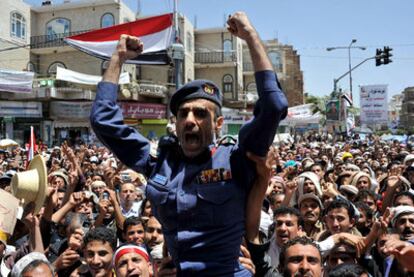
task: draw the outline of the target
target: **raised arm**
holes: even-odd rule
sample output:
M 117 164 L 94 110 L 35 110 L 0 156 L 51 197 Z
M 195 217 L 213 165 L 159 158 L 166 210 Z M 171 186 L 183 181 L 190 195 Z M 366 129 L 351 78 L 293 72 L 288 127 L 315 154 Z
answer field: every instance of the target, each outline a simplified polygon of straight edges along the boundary
M 117 47 L 110 60 L 108 68 L 104 74 L 103 81 L 98 84 L 96 98 L 93 104 L 90 117 L 91 126 L 100 141 L 113 151 L 118 158 L 126 165 L 138 171 L 145 172 L 145 166 L 149 157 L 150 146 L 148 140 L 140 134 L 133 128 L 128 126 L 123 123 L 123 116 L 120 107 L 116 104 L 118 89 L 118 82 L 123 63 L 127 60 L 136 57 L 142 52 L 143 46 L 138 38 L 122 34 Z
M 253 187 L 250 191 L 247 199 L 246 212 L 246 239 L 250 242 L 256 244 L 260 244 L 259 237 L 259 229 L 261 216 L 262 206 L 265 196 L 269 181 L 271 177 L 271 164 L 274 159 L 275 155 L 275 149 L 272 147 L 267 154 L 267 158 L 260 157 L 255 155 L 250 152 L 246 153 L 248 158 L 255 163 L 256 171 L 256 177 L 255 182 Z
M 254 116 L 253 120 L 243 126 L 239 133 L 239 144 L 242 150 L 251 152 L 257 155 L 264 157 L 270 146 L 273 141 L 280 120 L 286 117 L 288 105 L 287 100 L 281 89 L 271 63 L 267 55 L 266 49 L 262 43 L 258 34 L 244 12 L 237 12 L 228 19 L 229 30 L 232 34 L 245 40 L 249 49 L 255 72 L 256 84 L 259 97 L 254 110 Z

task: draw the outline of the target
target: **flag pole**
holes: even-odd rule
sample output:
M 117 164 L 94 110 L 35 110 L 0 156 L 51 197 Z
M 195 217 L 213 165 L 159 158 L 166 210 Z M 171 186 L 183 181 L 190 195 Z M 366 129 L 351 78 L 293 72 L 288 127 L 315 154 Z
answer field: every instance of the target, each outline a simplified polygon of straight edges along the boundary
M 174 61 L 174 70 L 175 76 L 174 74 L 176 90 L 180 87 L 182 86 L 182 65 L 184 57 L 184 47 L 180 40 L 180 36 L 178 22 L 178 4 L 177 0 L 173 0 L 174 2 L 174 9 L 173 13 L 174 19 L 174 32 L 175 30 L 174 42 L 172 46 L 172 57 Z

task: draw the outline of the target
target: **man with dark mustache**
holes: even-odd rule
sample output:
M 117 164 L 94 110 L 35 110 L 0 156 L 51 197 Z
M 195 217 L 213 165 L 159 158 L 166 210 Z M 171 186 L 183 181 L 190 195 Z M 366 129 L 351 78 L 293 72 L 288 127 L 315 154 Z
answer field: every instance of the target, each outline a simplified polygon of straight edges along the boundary
M 157 161 L 150 157 L 150 142 L 134 129 L 123 124 L 122 111 L 116 103 L 119 76 L 122 64 L 127 60 L 135 58 L 142 52 L 143 46 L 138 38 L 125 35 L 122 36 L 101 82 L 91 112 L 91 125 L 99 139 L 116 154 L 119 159 L 130 168 L 145 174 L 148 178 L 146 193 L 151 202 L 154 214 L 161 224 L 166 242 L 179 276 L 251 276 L 250 272 L 240 265 L 238 259 L 240 246 L 245 229 L 245 216 L 246 196 L 251 189 L 255 176 L 254 164 L 245 156 L 247 152 L 264 157 L 273 141 L 278 124 L 287 114 L 287 100 L 281 89 L 272 65 L 257 32 L 243 12 L 238 12 L 228 18 L 229 31 L 232 35 L 245 41 L 249 49 L 254 67 L 259 99 L 254 110 L 254 118 L 243 126 L 239 133 L 238 144 L 215 145 L 214 137 L 223 126 L 223 116 L 221 116 L 222 95 L 219 89 L 213 82 L 205 80 L 196 80 L 185 85 L 176 91 L 171 99 L 169 107 L 172 113 L 177 116 L 176 127 L 177 137 L 171 137 L 160 147 Z
M 324 230 L 323 224 L 320 220 L 320 218 L 323 207 L 322 203 L 318 196 L 313 193 L 306 193 L 301 196 L 298 201 L 299 203 L 299 209 L 301 216 L 303 220 L 303 229 L 306 233 L 307 236 L 313 239 L 316 239 L 317 235 Z
M 400 235 L 401 240 L 412 242 L 414 245 L 414 207 L 408 206 L 399 206 L 394 208 L 394 215 L 391 221 L 393 227 L 398 235 Z

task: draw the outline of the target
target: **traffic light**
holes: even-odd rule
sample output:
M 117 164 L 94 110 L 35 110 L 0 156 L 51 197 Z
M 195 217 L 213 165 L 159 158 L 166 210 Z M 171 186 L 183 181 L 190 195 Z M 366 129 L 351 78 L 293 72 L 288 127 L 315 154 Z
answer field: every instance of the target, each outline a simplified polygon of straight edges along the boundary
M 392 56 L 391 52 L 393 49 L 387 46 L 385 46 L 383 52 L 384 54 L 383 59 L 384 57 L 383 64 L 387 64 L 392 62 L 393 61 L 389 58 Z
M 382 59 L 382 55 L 383 51 L 380 49 L 376 49 L 376 54 L 375 58 L 376 62 L 376 66 L 379 66 L 383 64 Z

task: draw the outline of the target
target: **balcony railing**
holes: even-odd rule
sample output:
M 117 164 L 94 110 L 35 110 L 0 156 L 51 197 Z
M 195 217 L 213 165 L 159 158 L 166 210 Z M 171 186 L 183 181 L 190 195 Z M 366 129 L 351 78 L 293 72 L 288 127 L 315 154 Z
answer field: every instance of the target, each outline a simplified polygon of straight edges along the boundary
M 32 36 L 30 39 L 30 45 L 32 49 L 46 48 L 49 47 L 58 47 L 63 46 L 65 45 L 64 38 L 75 35 L 83 33 L 90 31 L 91 30 L 84 30 L 80 31 L 76 31 L 67 33 L 60 33 L 52 35 L 48 35 Z
M 252 62 L 244 62 L 243 65 L 243 71 L 246 72 L 252 72 L 254 71 L 254 67 Z M 273 67 L 274 71 L 278 72 L 282 72 L 283 70 L 283 65 L 281 64 L 276 64 L 278 65 L 273 65 Z
M 236 62 L 237 60 L 237 56 L 235 52 L 227 52 L 217 51 L 215 52 L 196 52 L 195 55 L 195 62 L 198 63 L 204 63 L 202 64 L 211 63 L 217 63 L 232 62 Z
M 243 71 L 253 72 L 254 70 L 253 63 L 245 63 L 247 62 L 243 63 Z

